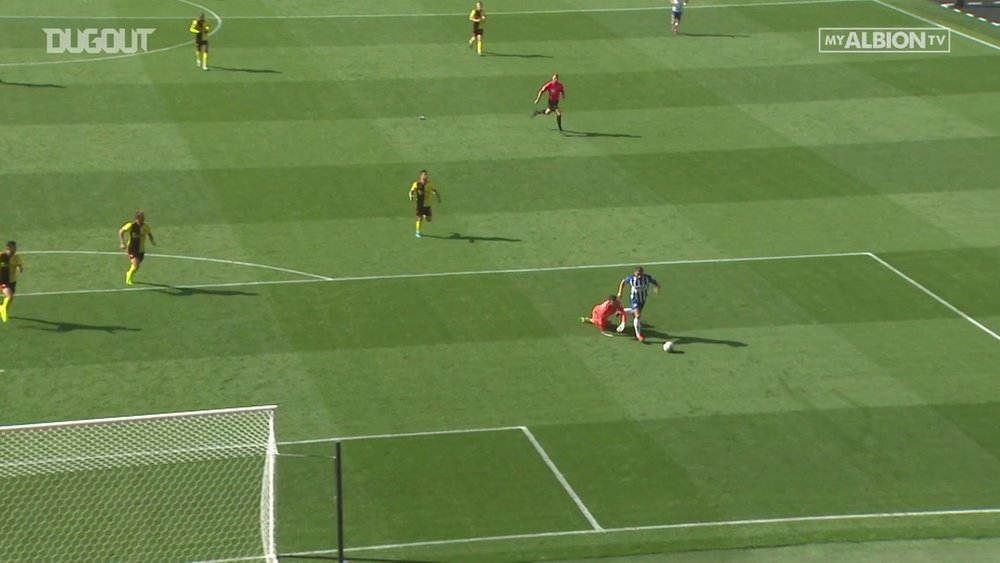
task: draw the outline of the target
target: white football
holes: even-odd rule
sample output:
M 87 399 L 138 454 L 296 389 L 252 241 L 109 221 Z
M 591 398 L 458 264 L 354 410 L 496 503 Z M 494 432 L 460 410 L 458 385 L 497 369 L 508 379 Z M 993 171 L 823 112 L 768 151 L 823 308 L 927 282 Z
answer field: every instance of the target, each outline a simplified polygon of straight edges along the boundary
M 669 352 L 672 350 L 674 342 L 671 340 L 665 341 L 662 347 L 665 352 Z

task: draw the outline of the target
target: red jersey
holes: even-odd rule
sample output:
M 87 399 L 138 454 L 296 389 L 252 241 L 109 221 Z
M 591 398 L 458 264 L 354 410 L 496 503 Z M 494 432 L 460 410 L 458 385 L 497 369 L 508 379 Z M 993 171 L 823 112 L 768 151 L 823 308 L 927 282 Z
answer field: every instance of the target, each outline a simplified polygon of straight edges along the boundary
M 542 90 L 547 91 L 549 96 L 549 101 L 558 101 L 564 92 L 564 87 L 561 82 L 555 80 L 551 80 L 542 87 Z
M 624 309 L 620 301 L 613 301 L 609 299 L 595 306 L 592 312 L 592 319 L 606 319 L 615 314 L 624 317 L 625 313 Z

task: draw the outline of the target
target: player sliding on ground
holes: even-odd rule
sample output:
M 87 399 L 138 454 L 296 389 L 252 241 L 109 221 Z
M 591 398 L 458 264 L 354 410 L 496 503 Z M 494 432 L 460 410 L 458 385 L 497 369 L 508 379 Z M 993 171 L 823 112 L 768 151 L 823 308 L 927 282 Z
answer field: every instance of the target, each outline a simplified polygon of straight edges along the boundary
M 641 322 L 640 318 L 648 295 L 649 288 L 652 287 L 657 295 L 660 291 L 660 285 L 653 277 L 645 273 L 641 266 L 635 269 L 634 273 L 626 277 L 620 282 L 617 295 L 620 299 L 626 286 L 630 288 L 630 300 L 631 308 L 626 310 L 633 313 L 633 324 L 635 331 L 636 338 L 641 342 L 645 342 L 645 338 L 642 333 L 641 328 Z
M 607 299 L 594 307 L 590 318 L 586 317 L 580 317 L 581 322 L 596 325 L 603 333 L 609 333 L 609 322 L 611 317 L 617 315 L 619 318 L 618 333 L 624 330 L 626 319 L 626 312 L 617 296 L 613 295 L 609 295 Z

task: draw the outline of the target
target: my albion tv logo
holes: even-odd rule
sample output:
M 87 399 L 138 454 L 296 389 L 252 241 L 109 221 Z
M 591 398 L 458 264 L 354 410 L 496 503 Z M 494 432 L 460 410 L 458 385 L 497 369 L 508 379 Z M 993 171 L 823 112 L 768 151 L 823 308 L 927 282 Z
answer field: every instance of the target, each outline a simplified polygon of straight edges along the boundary
M 951 40 L 950 29 L 938 28 L 819 28 L 819 53 L 887 52 L 898 53 L 950 53 Z
M 51 54 L 79 54 L 83 53 L 92 54 L 132 54 L 142 51 L 147 51 L 148 37 L 156 30 L 152 28 L 141 28 L 128 30 L 121 28 L 117 29 L 111 28 L 100 29 L 96 28 L 78 29 L 43 28 L 47 38 L 46 53 Z

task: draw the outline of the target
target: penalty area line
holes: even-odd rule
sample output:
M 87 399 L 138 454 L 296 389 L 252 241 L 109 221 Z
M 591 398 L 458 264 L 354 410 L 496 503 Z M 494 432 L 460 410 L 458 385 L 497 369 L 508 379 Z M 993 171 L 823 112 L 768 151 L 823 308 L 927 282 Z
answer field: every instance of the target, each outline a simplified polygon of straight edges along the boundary
M 522 425 L 521 430 L 534 449 L 572 500 L 594 531 L 603 531 L 604 529 L 598 522 L 581 498 L 571 485 L 541 444 L 528 427 Z
M 897 276 L 922 292 L 971 324 L 995 339 L 1000 341 L 1000 334 L 994 331 L 964 312 L 917 281 L 874 253 L 867 253 L 868 256 Z
M 297 270 L 280 267 L 248 262 L 204 257 L 153 253 L 146 253 L 145 255 L 150 257 L 185 260 L 242 266 L 281 272 L 312 278 L 324 281 L 331 281 L 331 279 L 325 276 Z M 123 256 L 123 251 L 114 252 L 108 251 L 64 250 L 39 250 L 37 251 L 25 251 L 21 254 L 31 255 L 35 254 L 44 255 L 91 255 L 114 256 Z
M 495 432 L 512 431 L 522 431 L 524 427 L 520 426 L 501 426 L 497 427 L 490 427 L 463 429 L 393 433 L 347 436 L 278 442 L 278 445 L 294 445 L 351 441 L 417 437 L 451 435 Z
M 18 293 L 18 297 L 31 297 L 48 296 L 115 293 L 131 292 L 160 291 L 167 289 L 183 290 L 190 289 L 194 290 L 203 289 L 276 285 L 284 285 L 310 283 L 318 283 L 326 280 L 316 279 L 297 279 L 295 280 L 280 280 L 205 284 L 183 285 L 169 285 L 163 284 L 155 286 L 145 286 L 139 287 L 133 286 L 121 288 L 71 290 L 57 291 L 47 291 L 23 293 Z
M 290 272 L 309 277 L 308 279 L 243 282 L 171 286 L 177 289 L 193 289 L 269 285 L 300 284 L 304 283 L 374 281 L 453 277 L 541 273 L 620 268 L 632 268 L 639 264 L 646 266 L 659 266 L 738 263 L 854 257 L 870 257 L 870 252 L 842 252 L 840 253 L 824 253 L 727 258 L 690 259 L 651 261 L 636 261 L 604 264 L 503 269 L 442 272 L 331 277 L 262 265 L 212 259 L 207 259 L 170 255 L 160 256 L 182 259 L 204 260 Z M 125 288 L 89 289 L 25 293 L 19 295 L 26 296 L 116 293 L 134 291 L 147 291 L 163 288 L 157 287 L 132 287 Z M 98 251 L 27 251 L 23 254 L 63 253 L 78 254 L 106 254 L 121 255 L 117 253 Z
M 608 528 L 602 530 L 590 529 L 476 537 L 441 540 L 387 544 L 348 548 L 344 551 L 352 553 L 395 550 L 413 548 L 497 542 L 591 535 L 650 532 L 657 531 L 743 527 L 819 522 L 842 521 L 883 520 L 921 518 L 1000 515 L 1000 508 L 981 508 L 977 509 L 964 509 L 894 512 L 843 514 L 751 519 L 717 521 L 685 522 L 670 524 Z M 336 549 L 322 550 L 282 554 L 286 556 L 310 557 L 334 553 Z
M 945 29 L 950 32 L 985 46 L 996 50 L 1000 50 L 1000 45 L 988 41 L 963 32 L 933 20 L 929 19 L 893 5 L 881 0 L 871 0 L 871 1 L 884 7 L 906 15 L 910 17 L 932 25 L 940 29 Z M 972 16 L 972 14 L 966 13 L 966 15 Z

